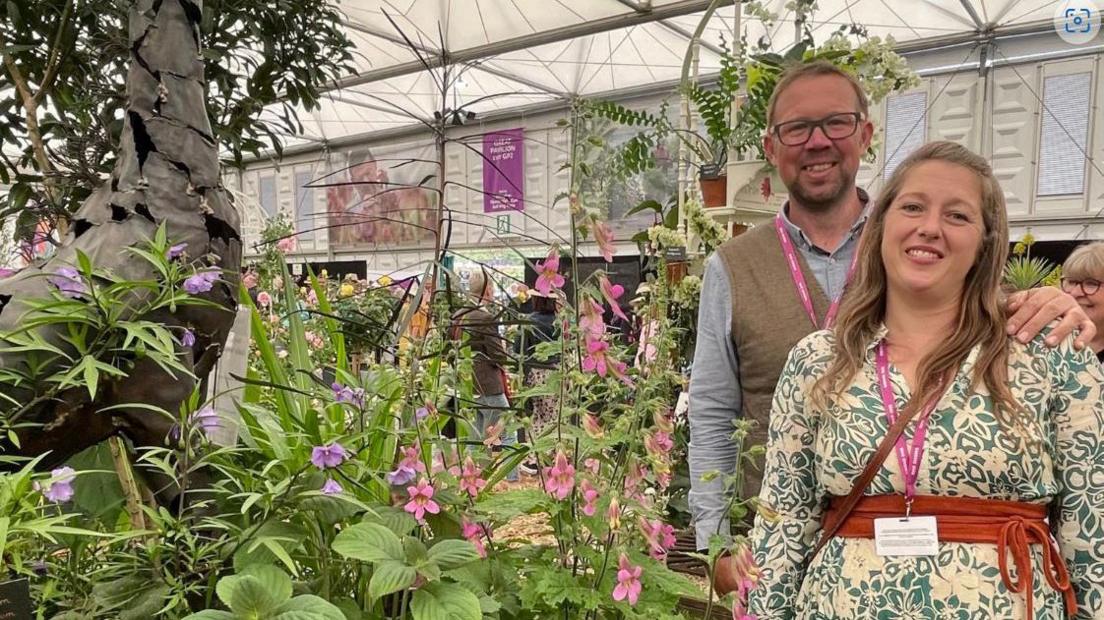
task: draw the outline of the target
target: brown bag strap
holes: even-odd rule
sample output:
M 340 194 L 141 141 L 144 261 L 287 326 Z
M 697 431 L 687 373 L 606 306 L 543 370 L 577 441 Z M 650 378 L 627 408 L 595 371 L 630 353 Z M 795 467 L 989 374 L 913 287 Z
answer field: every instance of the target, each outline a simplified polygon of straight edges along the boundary
M 835 517 L 831 522 L 825 522 L 822 528 L 822 535 L 807 562 L 811 562 L 821 550 L 835 535 L 862 497 L 869 485 L 903 433 L 906 427 L 912 420 L 921 408 L 917 407 L 900 416 L 888 430 L 875 453 L 855 482 L 850 492 L 840 505 L 838 510 L 829 514 Z

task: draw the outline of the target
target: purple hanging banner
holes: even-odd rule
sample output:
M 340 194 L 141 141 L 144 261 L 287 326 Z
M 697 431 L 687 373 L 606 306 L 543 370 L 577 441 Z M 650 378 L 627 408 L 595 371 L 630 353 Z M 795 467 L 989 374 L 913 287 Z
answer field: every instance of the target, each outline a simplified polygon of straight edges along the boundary
M 486 133 L 483 139 L 483 174 L 484 212 L 524 211 L 524 129 L 518 128 L 508 130 Z

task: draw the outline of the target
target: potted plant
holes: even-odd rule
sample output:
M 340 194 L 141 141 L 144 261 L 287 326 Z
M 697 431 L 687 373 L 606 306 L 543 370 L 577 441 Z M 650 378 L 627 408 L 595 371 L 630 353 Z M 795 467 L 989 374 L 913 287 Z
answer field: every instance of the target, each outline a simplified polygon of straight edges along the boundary
M 893 50 L 895 43 L 892 38 L 869 37 L 862 25 L 840 26 L 820 47 L 815 45 L 808 27 L 804 27 L 805 37 L 784 54 L 769 52 L 770 41 L 760 39 L 753 53 L 748 53 L 747 41 L 742 41 L 732 51 L 722 42 L 721 68 L 715 79 L 703 84 L 685 82 L 679 91 L 687 97 L 699 122 L 696 129 L 683 128 L 669 118 L 666 103 L 656 115 L 603 100 L 589 104 L 589 112 L 622 124 L 641 128 L 641 132 L 624 144 L 618 153 L 623 173 L 634 174 L 654 166 L 653 148 L 673 135 L 691 152 L 698 166 L 704 207 L 727 204 L 726 169 L 741 169 L 735 190 L 758 179 L 767 166 L 762 149 L 762 137 L 767 131 L 767 106 L 778 80 L 785 68 L 794 63 L 827 60 L 854 74 L 864 87 L 872 103 L 878 103 L 890 93 L 916 86 L 919 79 Z M 752 2 L 744 5 L 745 13 L 762 20 L 770 27 L 777 17 Z M 747 156 L 746 164 L 727 161 L 730 152 Z M 810 15 L 812 4 L 801 2 L 802 16 Z M 737 99 L 740 104 L 734 116 L 731 105 Z M 867 156 L 872 159 L 877 151 L 873 145 Z M 799 15 L 798 21 L 804 24 L 808 19 Z

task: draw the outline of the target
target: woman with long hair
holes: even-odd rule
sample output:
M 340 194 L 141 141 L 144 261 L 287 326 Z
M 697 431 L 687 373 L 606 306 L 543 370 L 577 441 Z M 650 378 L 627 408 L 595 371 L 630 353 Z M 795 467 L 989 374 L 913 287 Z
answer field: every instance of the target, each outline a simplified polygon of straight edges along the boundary
M 1003 194 L 987 162 L 957 143 L 935 142 L 918 149 L 896 169 L 868 217 L 854 280 L 844 298 L 834 330 L 811 333 L 792 350 L 775 392 L 759 514 L 751 536 L 763 579 L 750 596 L 750 611 L 760 618 L 838 619 L 1019 618 L 1104 618 L 1104 442 L 1104 373 L 1089 350 L 1075 350 L 1071 340 L 1049 350 L 1040 336 L 1024 345 L 1007 336 L 999 285 L 1008 249 L 1008 227 Z

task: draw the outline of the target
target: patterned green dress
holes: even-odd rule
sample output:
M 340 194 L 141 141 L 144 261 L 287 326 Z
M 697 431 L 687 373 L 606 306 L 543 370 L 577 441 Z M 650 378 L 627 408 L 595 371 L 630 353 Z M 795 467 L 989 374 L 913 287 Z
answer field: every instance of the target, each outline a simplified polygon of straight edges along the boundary
M 995 545 L 941 542 L 935 557 L 881 557 L 875 553 L 873 540 L 834 538 L 810 564 L 809 557 L 821 532 L 820 521 L 827 496 L 845 496 L 888 430 L 874 370 L 874 342 L 870 345 L 865 365 L 843 398 L 820 416 L 806 408 L 806 397 L 816 379 L 824 374 L 832 357 L 832 332 L 819 331 L 803 339 L 790 354 L 775 393 L 761 500 L 779 514 L 777 519 L 756 518 L 751 544 L 765 577 L 751 594 L 750 609 L 759 619 L 998 620 L 1025 618 L 1024 595 L 1010 593 L 1002 583 Z M 974 497 L 1057 504 L 1058 516 L 1050 525 L 1067 564 L 1079 604 L 1078 619 L 1104 619 L 1104 372 L 1090 350 L 1074 351 L 1071 339 L 1054 349 L 1044 347 L 1041 336 L 1027 345 L 1012 344 L 1009 363 L 1012 394 L 1034 414 L 1035 446 L 1025 451 L 999 424 L 984 386 L 971 390 L 969 384 L 978 348 L 970 355 L 932 414 L 918 482 L 918 494 Z M 1039 545 L 1032 545 L 1036 620 L 1064 620 L 1062 597 L 1045 583 Z M 869 495 L 904 494 L 904 482 L 896 456 L 891 454 L 867 491 Z M 910 393 L 902 375 L 891 365 L 890 374 L 899 408 L 907 404 Z

